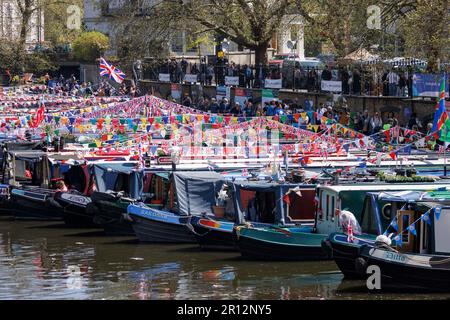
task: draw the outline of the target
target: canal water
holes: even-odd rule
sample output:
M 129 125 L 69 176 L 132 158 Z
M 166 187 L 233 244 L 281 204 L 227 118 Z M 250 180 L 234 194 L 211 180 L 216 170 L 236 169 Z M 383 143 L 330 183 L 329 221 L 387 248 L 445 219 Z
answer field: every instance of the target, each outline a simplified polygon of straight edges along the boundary
M 334 262 L 263 262 L 247 261 L 241 258 L 239 253 L 205 252 L 192 245 L 162 245 L 140 244 L 133 238 L 116 238 L 103 235 L 101 230 L 85 229 L 71 229 L 60 223 L 12 221 L 0 216 L 0 299 L 185 299 L 388 299 L 449 299 L 450 294 L 406 293 L 402 291 L 383 293 L 368 292 L 363 282 L 344 280 Z

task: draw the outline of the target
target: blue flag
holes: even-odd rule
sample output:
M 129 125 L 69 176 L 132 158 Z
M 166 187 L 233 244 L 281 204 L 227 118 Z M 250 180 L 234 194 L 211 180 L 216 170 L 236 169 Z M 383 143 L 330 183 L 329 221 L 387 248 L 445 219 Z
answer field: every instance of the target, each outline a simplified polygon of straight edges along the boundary
M 431 225 L 431 218 L 430 220 L 429 212 L 424 213 L 421 217 L 421 220 L 426 222 L 429 225 Z
M 413 224 L 411 225 L 407 228 L 414 236 L 417 236 L 417 231 L 416 233 L 415 225 Z
M 402 247 L 402 235 L 400 234 L 396 236 L 393 240 L 395 240 L 397 246 Z
M 441 212 L 441 208 L 440 207 L 436 207 L 435 209 L 434 207 L 434 213 L 436 217 L 436 220 L 439 220 Z

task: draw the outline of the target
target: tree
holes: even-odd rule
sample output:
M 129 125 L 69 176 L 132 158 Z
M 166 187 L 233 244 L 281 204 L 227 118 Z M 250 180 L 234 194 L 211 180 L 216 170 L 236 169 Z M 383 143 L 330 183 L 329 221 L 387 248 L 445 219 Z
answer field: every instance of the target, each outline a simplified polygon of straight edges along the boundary
M 83 28 L 68 28 L 68 20 L 73 12 L 67 10 L 74 5 L 80 9 L 80 21 L 82 17 L 83 0 L 72 0 L 67 2 L 61 1 L 51 1 L 46 4 L 44 8 L 45 22 L 45 37 L 46 41 L 50 41 L 53 45 L 57 45 L 71 43 L 81 34 Z M 67 4 L 70 3 L 70 6 Z
M 109 46 L 109 38 L 105 35 L 97 31 L 91 31 L 82 33 L 74 42 L 73 45 L 73 54 L 75 59 L 82 61 L 89 62 L 93 62 L 101 56 L 102 56 Z
M 225 1 L 211 0 L 190 0 L 186 1 L 174 0 L 166 0 L 157 2 L 144 8 L 135 5 L 134 1 L 130 1 L 130 5 L 124 5 L 128 10 L 120 10 L 120 18 L 123 29 L 129 38 L 134 35 L 126 32 L 127 28 L 137 30 L 148 30 L 138 34 L 145 39 L 146 46 L 140 46 L 146 49 L 148 44 L 159 38 L 167 40 L 177 32 L 184 31 L 190 36 L 192 44 L 196 42 L 198 38 L 202 38 L 205 34 L 227 38 L 241 46 L 255 51 L 256 63 L 267 63 L 267 50 L 274 35 L 279 29 L 285 16 L 292 13 L 294 0 L 229 0 Z M 125 37 L 120 41 L 131 43 L 139 43 L 141 39 L 129 39 Z M 135 11 L 128 9 L 134 6 Z
M 449 60 L 449 50 L 450 46 L 449 29 L 448 0 L 416 0 L 414 4 L 414 8 L 402 17 L 401 32 L 404 34 L 406 51 L 409 55 L 427 59 L 428 61 L 428 70 L 432 72 L 439 72 L 439 62 L 444 62 Z
M 294 13 L 294 1 L 290 0 L 234 0 L 222 1 L 212 0 L 208 1 L 198 0 L 191 0 L 189 1 L 174 1 L 180 6 L 176 10 L 189 20 L 199 23 L 202 28 L 199 32 L 212 32 L 221 36 L 225 37 L 239 45 L 255 51 L 255 64 L 267 63 L 267 50 L 274 35 L 278 31 L 286 15 Z

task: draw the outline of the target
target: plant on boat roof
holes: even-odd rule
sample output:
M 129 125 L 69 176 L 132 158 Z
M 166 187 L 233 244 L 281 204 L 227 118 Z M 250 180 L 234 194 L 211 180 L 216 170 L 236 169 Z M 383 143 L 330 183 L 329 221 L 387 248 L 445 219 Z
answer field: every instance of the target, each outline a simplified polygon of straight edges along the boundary
M 219 192 L 218 192 L 216 200 L 216 206 L 220 207 L 224 207 L 226 202 L 229 198 L 227 190 L 228 188 L 229 187 L 224 184 Z

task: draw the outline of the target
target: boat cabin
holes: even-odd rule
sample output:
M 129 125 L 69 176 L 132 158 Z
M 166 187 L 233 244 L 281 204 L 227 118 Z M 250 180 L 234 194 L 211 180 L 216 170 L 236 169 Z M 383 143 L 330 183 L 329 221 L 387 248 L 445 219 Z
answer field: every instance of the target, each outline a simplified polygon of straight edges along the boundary
M 138 162 L 106 162 L 104 163 L 95 163 L 92 168 L 95 178 L 96 194 L 101 193 L 115 196 L 120 194 L 120 196 L 132 199 L 140 199 L 143 188 L 143 171 L 138 168 Z
M 395 247 L 400 252 L 420 254 L 439 255 L 450 255 L 450 222 L 450 192 L 446 190 L 435 190 L 437 191 L 419 192 L 415 191 L 390 193 L 386 192 L 380 193 L 376 195 L 378 202 L 386 212 L 386 215 L 390 214 L 392 218 L 387 221 L 382 220 L 386 225 L 385 229 L 387 234 L 392 234 L 392 237 L 395 241 Z M 389 222 L 395 221 L 397 226 L 395 229 Z M 414 226 L 414 232 L 407 229 L 412 225 Z
M 184 216 L 196 215 L 199 216 L 203 215 L 210 216 L 214 215 L 213 209 L 216 199 L 218 193 L 226 182 L 225 177 L 218 173 L 210 171 L 197 171 L 185 172 L 175 171 L 170 178 L 170 184 L 168 192 L 169 201 L 166 210 Z
M 233 197 L 237 214 L 237 219 L 236 223 L 243 224 L 246 222 L 255 222 L 268 224 L 287 225 L 314 224 L 314 209 L 315 185 L 281 184 L 262 181 L 249 181 L 247 182 L 236 182 L 232 184 L 233 188 Z
M 319 186 L 317 190 L 315 222 L 316 232 L 322 234 L 330 234 L 336 232 L 344 232 L 339 224 L 339 213 L 344 210 L 352 212 L 355 216 L 362 228 L 370 233 L 378 235 L 383 227 L 387 220 L 383 222 L 381 221 L 377 222 L 369 219 L 370 215 L 364 216 L 367 221 L 362 221 L 363 212 L 370 209 L 371 202 L 366 199 L 367 194 L 373 192 L 415 191 L 419 191 L 434 190 L 440 188 L 450 188 L 450 184 L 438 183 L 430 184 L 410 183 L 400 184 L 375 183 L 371 184 L 327 186 Z

